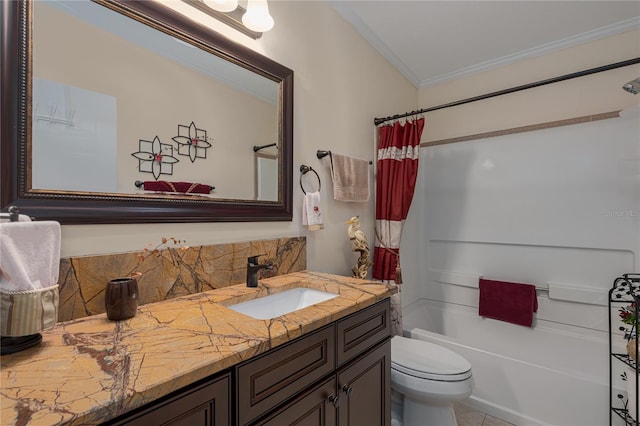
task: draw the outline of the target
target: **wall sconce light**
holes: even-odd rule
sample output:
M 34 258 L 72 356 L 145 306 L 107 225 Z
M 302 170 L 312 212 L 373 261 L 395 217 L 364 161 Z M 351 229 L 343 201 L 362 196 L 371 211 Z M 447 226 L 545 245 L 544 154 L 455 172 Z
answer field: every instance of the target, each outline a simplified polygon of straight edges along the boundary
M 231 12 L 238 7 L 238 0 L 203 0 L 206 5 L 215 10 L 221 12 Z
M 242 17 L 242 21 L 245 26 L 253 31 L 264 32 L 271 30 L 274 25 L 274 21 L 269 12 L 267 0 L 248 0 L 247 9 Z
M 243 7 L 238 5 L 238 0 L 182 0 L 182 1 L 203 12 L 213 17 L 252 38 L 257 39 L 261 37 L 263 32 L 269 31 L 274 25 L 274 21 L 269 12 L 267 0 L 248 0 L 246 11 Z

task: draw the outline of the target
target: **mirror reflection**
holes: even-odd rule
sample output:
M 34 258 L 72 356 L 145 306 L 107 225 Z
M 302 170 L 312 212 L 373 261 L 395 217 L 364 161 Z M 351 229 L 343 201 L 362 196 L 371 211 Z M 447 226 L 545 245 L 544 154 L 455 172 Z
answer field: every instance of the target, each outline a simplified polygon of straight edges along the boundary
M 30 151 L 32 166 L 30 189 L 40 190 L 152 195 L 159 190 L 174 192 L 176 182 L 184 182 L 210 191 L 190 191 L 190 196 L 220 199 L 279 201 L 282 163 L 278 155 L 278 142 L 272 147 L 255 153 L 252 148 L 282 140 L 279 131 L 279 83 L 95 3 L 71 1 L 35 1 L 33 16 L 33 39 L 32 136 Z M 151 183 L 168 182 L 167 189 Z M 136 182 L 150 183 L 137 188 Z
M 276 201 L 278 198 L 278 193 L 273 188 L 277 188 L 278 174 L 278 158 L 277 153 L 273 154 L 256 152 L 255 161 L 255 174 L 256 178 L 255 187 L 256 192 L 255 197 L 256 200 L 269 201 Z

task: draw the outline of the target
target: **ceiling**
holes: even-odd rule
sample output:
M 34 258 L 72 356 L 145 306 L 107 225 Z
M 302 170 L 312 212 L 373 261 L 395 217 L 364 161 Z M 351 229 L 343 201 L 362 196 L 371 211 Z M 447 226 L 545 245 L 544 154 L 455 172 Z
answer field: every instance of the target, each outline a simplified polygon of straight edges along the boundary
M 425 87 L 534 56 L 627 31 L 640 27 L 640 1 L 405 1 L 333 0 L 333 7 L 410 81 L 417 87 Z

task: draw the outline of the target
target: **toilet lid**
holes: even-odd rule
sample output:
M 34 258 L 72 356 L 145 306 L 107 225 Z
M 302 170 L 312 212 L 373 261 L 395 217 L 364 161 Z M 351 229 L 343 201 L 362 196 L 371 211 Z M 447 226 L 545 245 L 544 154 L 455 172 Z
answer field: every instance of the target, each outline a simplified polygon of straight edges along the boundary
M 407 338 L 400 336 L 394 336 L 391 341 L 391 359 L 392 368 L 398 371 L 417 377 L 434 380 L 451 381 L 455 381 L 464 380 L 471 376 L 471 364 L 462 356 L 450 350 L 438 345 L 428 342 L 420 340 Z

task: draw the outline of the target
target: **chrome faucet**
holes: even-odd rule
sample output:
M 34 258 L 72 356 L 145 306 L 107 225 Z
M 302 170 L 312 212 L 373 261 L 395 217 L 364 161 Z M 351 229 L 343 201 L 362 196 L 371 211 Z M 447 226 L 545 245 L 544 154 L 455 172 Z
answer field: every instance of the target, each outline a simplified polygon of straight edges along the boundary
M 269 270 L 273 268 L 273 263 L 259 264 L 257 258 L 263 255 L 256 255 L 248 257 L 247 272 L 247 278 L 246 282 L 248 287 L 257 287 L 258 281 L 258 271 L 262 269 L 267 269 Z

